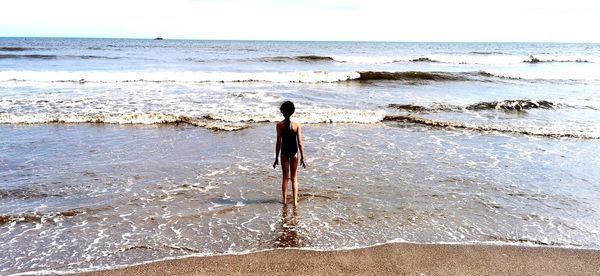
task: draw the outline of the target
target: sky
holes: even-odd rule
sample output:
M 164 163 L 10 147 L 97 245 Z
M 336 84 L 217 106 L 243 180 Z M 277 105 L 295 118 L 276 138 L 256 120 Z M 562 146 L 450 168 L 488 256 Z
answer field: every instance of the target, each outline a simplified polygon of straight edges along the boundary
M 590 0 L 501 0 L 476 1 L 472 0 L 420 0 L 416 1 L 390 0 L 305 0 L 289 1 L 261 0 L 144 0 L 17 0 L 3 1 L 0 13 L 0 37 L 100 37 L 123 38 L 208 39 L 274 40 L 407 41 L 465 41 L 600 42 L 600 1 Z

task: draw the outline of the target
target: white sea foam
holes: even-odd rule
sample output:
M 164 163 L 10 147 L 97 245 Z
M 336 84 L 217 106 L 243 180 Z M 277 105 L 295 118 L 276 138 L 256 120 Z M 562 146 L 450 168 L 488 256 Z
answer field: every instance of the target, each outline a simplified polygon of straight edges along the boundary
M 52 123 L 97 123 L 120 124 L 154 124 L 185 123 L 201 127 L 222 130 L 237 130 L 248 127 L 252 122 L 275 122 L 281 119 L 271 112 L 259 113 L 239 113 L 227 112 L 227 110 L 215 111 L 203 116 L 190 116 L 182 114 L 142 113 L 120 114 L 77 114 L 55 113 L 6 114 L 0 114 L 0 123 L 7 124 L 29 124 Z M 381 121 L 384 117 L 386 113 L 381 110 L 357 110 L 337 108 L 315 108 L 297 114 L 296 120 L 302 123 L 373 123 Z
M 590 71 L 590 68 L 580 68 L 569 71 L 565 71 L 558 68 L 554 68 L 554 70 L 533 70 L 529 71 L 521 70 L 499 70 L 491 69 L 487 72 L 497 76 L 517 79 L 534 80 L 600 80 L 600 76 L 595 69 Z M 533 64 L 533 68 L 534 67 L 539 65 Z M 599 66 L 594 68 L 600 68 Z
M 446 75 L 459 76 L 473 75 L 476 71 L 455 72 L 451 71 L 446 72 L 440 71 L 433 72 L 429 69 L 424 71 L 412 71 L 404 69 L 397 70 L 375 71 L 370 70 L 366 67 L 358 67 L 356 71 L 308 71 L 274 72 L 229 72 L 207 71 L 78 71 L 0 71 L 0 82 L 8 83 L 19 82 L 30 82 L 43 85 L 65 82 L 86 84 L 84 83 L 176 83 L 180 84 L 191 83 L 212 83 L 255 82 L 278 83 L 330 83 L 361 80 L 361 72 L 372 72 L 398 74 L 403 74 L 405 78 L 391 80 L 409 80 L 408 72 L 416 72 L 424 74 L 433 73 Z M 590 63 L 588 67 L 577 66 L 566 72 L 561 67 L 543 68 L 538 64 L 527 64 L 521 62 L 521 66 L 512 69 L 502 68 L 496 69 L 492 68 L 485 71 L 495 76 L 529 80 L 600 80 L 596 72 L 600 65 Z M 380 64 L 378 63 L 401 62 L 413 63 L 409 60 L 398 60 L 389 58 L 373 58 L 381 62 L 371 60 L 372 58 L 366 58 L 365 63 Z M 462 59 L 455 59 L 456 64 Z M 441 61 L 433 57 L 433 61 Z M 356 59 L 359 64 L 362 59 Z M 368 79 L 372 81 L 379 79 Z
M 512 65 L 518 65 L 526 63 L 530 60 L 531 55 L 514 55 L 498 54 L 482 55 L 464 54 L 460 55 L 428 54 L 429 55 L 393 56 L 331 56 L 335 61 L 363 65 L 377 65 L 397 63 L 425 62 L 434 62 L 451 64 L 478 65 L 497 65 L 501 66 Z M 564 56 L 550 55 L 533 55 L 543 63 L 551 62 L 568 64 L 569 63 L 600 63 L 600 58 L 593 56 L 584 56 L 568 55 Z
M 102 123 L 125 124 L 153 124 L 177 122 L 180 118 L 178 116 L 165 114 L 147 114 L 137 113 L 124 115 L 110 114 L 111 115 L 99 114 L 82 115 L 74 114 L 60 114 L 38 113 L 34 113 L 32 114 L 0 114 L 0 123 L 11 124 L 25 124 L 48 123 Z
M 421 57 L 403 57 L 398 60 L 405 61 L 410 61 L 414 60 L 418 58 L 428 58 L 433 61 L 444 63 L 457 64 L 471 64 L 494 65 L 500 65 L 519 64 L 528 59 L 528 56 L 508 55 L 447 55 L 434 54 Z
M 388 56 L 332 56 L 333 59 L 340 62 L 343 62 L 359 64 L 381 64 L 392 63 L 399 60 L 402 60 L 402 57 Z
M 6 71 L 0 71 L 0 81 L 9 81 L 13 80 L 22 81 L 51 82 L 134 82 L 138 81 L 155 82 L 245 82 L 256 81 L 288 83 L 291 82 L 314 83 L 325 82 L 334 82 L 359 78 L 359 73 L 353 72 L 300 71 L 288 72 L 215 72 L 193 71 L 79 71 L 21 71 L 10 70 Z

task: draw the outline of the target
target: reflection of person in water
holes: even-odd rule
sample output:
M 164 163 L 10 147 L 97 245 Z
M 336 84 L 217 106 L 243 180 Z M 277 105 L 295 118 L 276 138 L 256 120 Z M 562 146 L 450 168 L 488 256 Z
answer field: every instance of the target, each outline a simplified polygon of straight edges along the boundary
M 297 168 L 299 163 L 306 169 L 306 165 L 304 159 L 304 151 L 302 139 L 301 127 L 299 123 L 290 121 L 290 117 L 295 113 L 295 105 L 290 101 L 286 101 L 281 105 L 280 110 L 285 119 L 277 124 L 276 127 L 277 132 L 275 161 L 273 164 L 273 169 L 279 164 L 279 156 L 281 150 L 282 180 L 282 196 L 283 204 L 287 204 L 287 198 L 288 180 L 291 179 L 292 185 L 293 205 L 297 206 L 298 191 L 297 174 Z M 298 157 L 297 152 L 300 151 L 300 160 Z
M 288 207 L 284 204 L 282 212 L 282 218 L 280 222 L 280 226 L 278 230 L 280 232 L 279 236 L 275 240 L 275 247 L 285 248 L 288 247 L 300 247 L 302 242 L 301 236 L 298 232 L 299 218 L 298 208 L 293 208 L 291 217 L 288 217 Z

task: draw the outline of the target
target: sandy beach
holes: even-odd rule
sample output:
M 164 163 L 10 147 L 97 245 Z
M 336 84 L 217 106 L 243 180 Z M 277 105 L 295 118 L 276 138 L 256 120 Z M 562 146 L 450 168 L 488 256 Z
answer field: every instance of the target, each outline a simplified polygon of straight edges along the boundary
M 260 274 L 277 275 L 290 274 L 294 275 L 357 274 L 382 275 L 383 274 L 468 275 L 591 275 L 600 274 L 600 251 L 536 247 L 501 246 L 485 245 L 433 245 L 411 244 L 388 244 L 364 249 L 333 251 L 312 251 L 292 249 L 281 249 L 249 254 L 206 257 L 195 257 L 157 262 L 120 269 L 86 273 L 82 275 L 170 275 L 193 274 Z

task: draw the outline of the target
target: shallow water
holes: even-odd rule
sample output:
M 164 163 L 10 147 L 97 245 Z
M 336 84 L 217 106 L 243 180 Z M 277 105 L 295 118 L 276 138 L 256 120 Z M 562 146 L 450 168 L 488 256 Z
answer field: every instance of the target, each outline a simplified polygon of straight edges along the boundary
M 118 39 L 0 38 L 0 247 L 0 274 L 34 271 L 59 272 L 112 267 L 173 257 L 237 253 L 285 247 L 298 247 L 325 250 L 361 247 L 396 241 L 424 243 L 495 243 L 600 249 L 600 143 L 600 44 L 528 43 L 430 43 L 142 40 Z M 300 209 L 281 208 L 279 171 L 271 168 L 274 148 L 274 122 L 281 120 L 277 107 L 285 100 L 292 100 L 298 108 L 292 119 L 303 124 L 309 169 L 300 171 Z
M 282 209 L 279 180 L 280 172 L 271 168 L 273 149 L 273 126 L 265 125 L 235 132 L 212 131 L 188 126 L 138 126 L 84 125 L 2 126 L 0 137 L 4 142 L 0 157 L 2 161 L 2 223 L 0 227 L 1 245 L 4 250 L 0 262 L 3 273 L 37 270 L 63 270 L 108 267 L 188 254 L 222 254 L 286 247 L 329 249 L 360 247 L 391 241 L 430 243 L 468 243 L 491 242 L 565 246 L 600 249 L 600 179 L 598 155 L 588 154 L 598 149 L 599 141 L 543 138 L 466 130 L 454 130 L 391 122 L 374 125 L 334 124 L 304 126 L 308 168 L 299 170 L 300 200 L 298 209 Z

